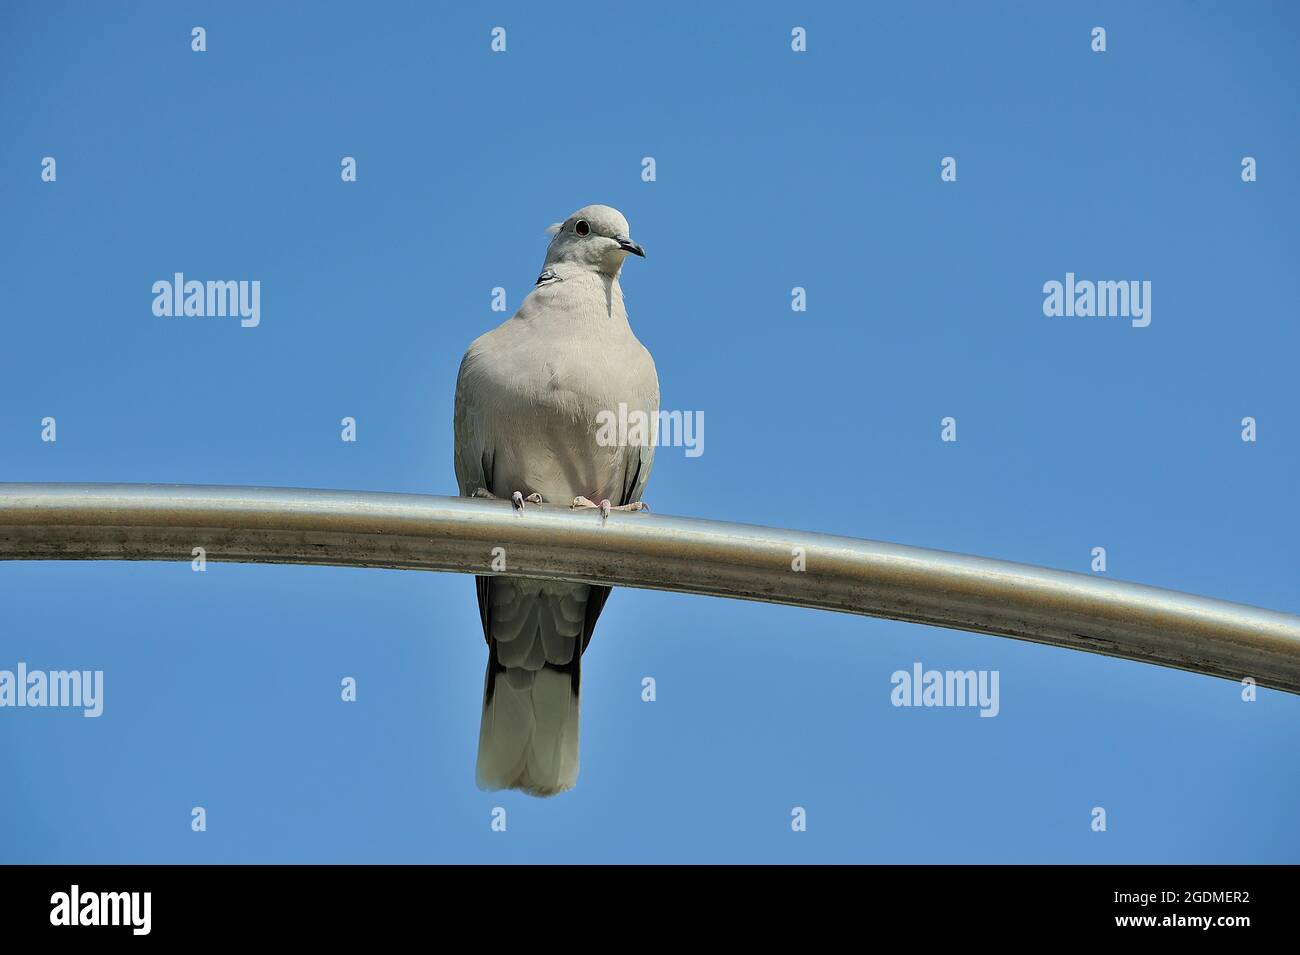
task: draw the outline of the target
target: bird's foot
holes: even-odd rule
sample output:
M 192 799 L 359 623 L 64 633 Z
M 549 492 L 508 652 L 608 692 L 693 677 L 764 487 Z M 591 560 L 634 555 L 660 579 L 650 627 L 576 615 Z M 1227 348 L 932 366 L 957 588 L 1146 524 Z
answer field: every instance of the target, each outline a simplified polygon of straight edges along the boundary
M 607 499 L 603 499 L 598 502 L 594 502 L 583 496 L 578 496 L 574 498 L 571 508 L 598 508 L 601 513 L 602 521 L 606 519 L 612 509 L 611 502 Z
M 611 511 L 635 512 L 649 509 L 648 505 L 639 501 L 623 505 L 612 506 L 608 499 L 603 499 L 598 502 L 594 502 L 582 495 L 574 498 L 571 508 L 598 508 L 602 516 L 602 520 L 607 518 Z
M 522 512 L 525 508 L 525 503 L 539 504 L 543 503 L 542 497 L 539 493 L 533 492 L 526 496 L 519 491 L 513 491 L 511 497 L 512 503 L 516 510 Z
M 525 510 L 525 503 L 539 504 L 543 503 L 543 497 L 538 493 L 534 492 L 526 496 L 519 491 L 514 491 L 511 495 L 511 503 L 517 511 Z M 494 500 L 500 499 L 486 489 L 480 488 L 474 492 L 473 497 Z

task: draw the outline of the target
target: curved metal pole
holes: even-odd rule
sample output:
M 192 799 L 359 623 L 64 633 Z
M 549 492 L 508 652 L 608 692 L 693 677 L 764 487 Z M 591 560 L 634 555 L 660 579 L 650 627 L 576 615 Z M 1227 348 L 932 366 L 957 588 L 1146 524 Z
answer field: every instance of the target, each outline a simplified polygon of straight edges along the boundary
M 1109 579 L 907 546 L 821 534 L 648 514 L 613 514 L 603 523 L 598 513 L 545 505 L 516 513 L 508 502 L 394 493 L 170 485 L 0 484 L 0 559 L 39 560 L 91 559 L 192 560 L 194 547 L 204 547 L 208 560 L 394 568 L 491 574 L 494 555 L 502 558 L 510 575 L 601 583 L 757 600 L 882 617 L 1044 643 L 1239 680 L 1249 675 L 1260 685 L 1300 693 L 1300 616 Z

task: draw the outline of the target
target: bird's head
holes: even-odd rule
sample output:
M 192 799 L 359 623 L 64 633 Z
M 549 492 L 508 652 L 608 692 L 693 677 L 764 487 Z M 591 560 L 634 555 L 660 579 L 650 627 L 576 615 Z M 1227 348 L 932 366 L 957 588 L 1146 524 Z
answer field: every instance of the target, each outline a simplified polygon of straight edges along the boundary
M 617 275 L 625 258 L 630 254 L 645 257 L 645 251 L 630 238 L 630 229 L 624 216 L 616 209 L 603 205 L 589 205 L 572 214 L 564 222 L 552 225 L 549 230 L 553 235 L 546 257 L 546 266 L 558 263 L 571 263 L 612 276 Z

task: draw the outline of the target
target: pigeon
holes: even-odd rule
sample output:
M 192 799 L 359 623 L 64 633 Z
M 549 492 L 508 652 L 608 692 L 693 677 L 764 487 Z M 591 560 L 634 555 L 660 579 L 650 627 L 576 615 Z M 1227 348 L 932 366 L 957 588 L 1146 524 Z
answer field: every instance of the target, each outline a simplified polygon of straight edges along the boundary
M 538 503 L 598 509 L 603 522 L 612 510 L 639 511 L 653 461 L 653 440 L 624 446 L 598 439 L 598 415 L 616 413 L 622 403 L 656 421 L 660 392 L 654 360 L 630 329 L 618 277 L 626 257 L 646 254 L 631 238 L 625 216 L 610 206 L 588 205 L 549 229 L 552 236 L 538 281 L 512 317 L 471 343 L 459 368 L 454 409 L 455 471 L 462 496 L 511 500 L 517 511 Z M 579 771 L 580 662 L 611 589 L 605 586 L 500 576 L 476 577 L 477 598 L 488 654 L 476 773 L 481 790 L 514 789 L 536 796 L 550 796 L 574 787 Z

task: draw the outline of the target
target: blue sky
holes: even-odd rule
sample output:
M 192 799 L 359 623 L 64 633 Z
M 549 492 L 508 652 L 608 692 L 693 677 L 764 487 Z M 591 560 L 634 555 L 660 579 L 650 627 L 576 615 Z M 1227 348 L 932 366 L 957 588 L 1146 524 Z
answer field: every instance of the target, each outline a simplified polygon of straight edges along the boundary
M 505 317 L 488 307 L 498 285 L 513 311 L 538 274 L 550 224 L 591 201 L 621 208 L 649 255 L 624 269 L 630 321 L 657 359 L 664 407 L 705 413 L 705 454 L 661 449 L 646 498 L 658 512 L 835 532 L 1088 572 L 1091 548 L 1105 546 L 1111 576 L 1298 612 L 1296 299 L 1297 7 L 1288 3 L 535 5 L 160 3 L 7 3 L 0 11 L 0 480 L 213 483 L 453 493 L 451 413 L 455 373 L 466 344 Z M 0 708 L 0 862 L 1300 862 L 1300 698 L 1264 690 L 1251 704 L 1227 681 L 1002 639 L 792 608 L 622 589 L 611 598 L 584 661 L 582 773 L 577 790 L 547 801 L 477 791 L 473 774 L 485 652 L 470 579 L 454 575 L 323 568 L 65 562 L 0 564 L 0 668 L 103 669 L 105 714 Z M 261 323 L 153 316 L 151 284 L 180 270 L 191 278 L 260 280 Z M 923 666 L 1000 672 L 1001 713 L 892 707 L 890 673 Z M 1088 279 L 1152 281 L 1152 322 L 1044 316 L 1042 284 L 1071 272 Z M 342 677 L 358 679 L 358 702 L 339 701 Z M 358 442 L 340 441 L 341 417 L 357 418 Z M 341 157 L 356 157 L 358 182 L 340 181 Z M 958 441 L 940 442 L 942 417 L 958 419 Z M 791 27 L 807 28 L 807 53 L 790 50 Z M 507 832 L 489 830 L 492 807 L 508 809 Z M 507 52 L 489 51 L 492 27 L 506 27 Z M 957 158 L 957 182 L 940 182 L 942 157 Z M 206 807 L 208 831 L 191 832 L 191 807 Z M 1258 182 L 1242 182 L 1241 157 L 1257 158 Z M 808 831 L 791 831 L 791 807 L 806 807 Z M 1091 831 L 1092 806 L 1106 807 L 1108 831 Z M 190 50 L 193 26 L 207 28 L 207 52 Z M 1258 420 L 1257 442 L 1240 440 L 1242 417 Z M 792 287 L 807 288 L 807 312 L 791 311 Z M 641 702 L 642 677 L 657 679 L 657 702 Z M 57 418 L 57 442 L 41 441 L 43 417 Z M 44 156 L 57 159 L 57 181 L 40 181 Z M 1107 52 L 1089 49 L 1097 25 L 1107 28 Z

